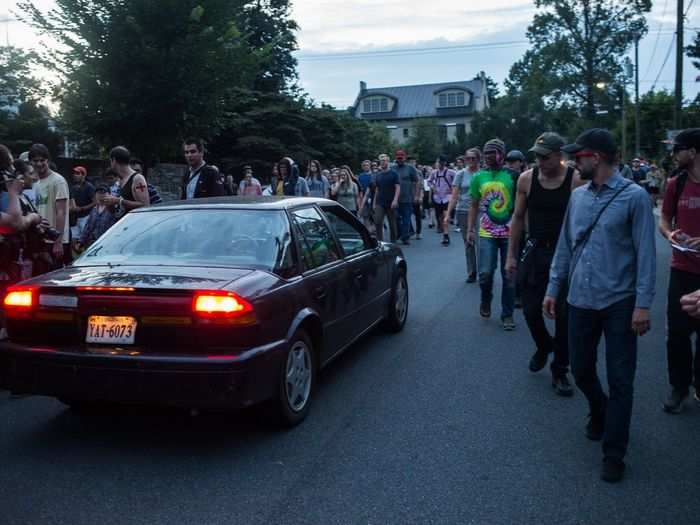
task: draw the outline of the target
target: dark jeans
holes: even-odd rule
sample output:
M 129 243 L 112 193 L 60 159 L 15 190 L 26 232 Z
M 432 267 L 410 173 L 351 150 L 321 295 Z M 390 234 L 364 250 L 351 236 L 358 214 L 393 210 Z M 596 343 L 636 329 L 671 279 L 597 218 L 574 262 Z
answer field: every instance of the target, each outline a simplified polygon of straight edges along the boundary
M 490 305 L 493 298 L 493 279 L 500 253 L 502 285 L 501 301 L 502 307 L 501 318 L 512 317 L 514 308 L 514 289 L 512 281 L 506 275 L 505 269 L 509 238 L 495 238 L 479 237 L 478 256 L 478 262 L 479 280 L 481 291 L 481 302 L 486 303 Z
M 554 359 L 551 365 L 551 370 L 554 375 L 567 374 L 569 363 L 568 326 L 566 298 L 567 291 L 562 289 L 557 301 L 554 339 L 548 331 L 543 317 L 542 306 L 549 279 L 549 272 L 555 249 L 554 245 L 546 247 L 538 245 L 530 251 L 524 261 L 519 264 L 518 273 L 518 281 L 521 287 L 524 315 L 538 352 L 545 354 L 554 353 Z
M 667 319 L 667 355 L 670 384 L 675 388 L 687 392 L 690 385 L 694 384 L 696 390 L 700 390 L 700 320 L 691 317 L 681 309 L 680 298 L 684 295 L 694 291 L 700 289 L 700 274 L 695 274 L 673 269 L 671 269 L 668 292 Z M 693 360 L 692 339 L 692 334 L 696 335 L 695 355 Z
M 401 240 L 406 241 L 410 238 L 411 221 L 411 217 L 413 212 L 413 203 L 399 203 L 398 206 L 399 222 L 400 236 Z
M 591 412 L 605 412 L 605 428 L 603 440 L 603 453 L 606 458 L 622 459 L 626 452 L 629 439 L 629 431 L 633 400 L 633 386 L 636 369 L 637 355 L 637 338 L 631 327 L 632 316 L 636 298 L 632 296 L 601 310 L 580 309 L 569 304 L 569 345 L 571 352 L 572 372 L 577 385 L 589 402 Z M 609 398 L 603 391 L 597 372 L 597 350 L 602 334 L 605 334 L 605 355 L 609 392 Z
M 419 236 L 422 232 L 422 212 L 420 203 L 414 203 L 412 210 L 416 225 L 415 233 Z
M 476 243 L 469 243 L 468 240 L 468 211 L 456 211 L 457 224 L 460 229 L 465 249 L 465 253 L 467 273 L 468 276 L 476 273 L 477 266 L 476 263 Z

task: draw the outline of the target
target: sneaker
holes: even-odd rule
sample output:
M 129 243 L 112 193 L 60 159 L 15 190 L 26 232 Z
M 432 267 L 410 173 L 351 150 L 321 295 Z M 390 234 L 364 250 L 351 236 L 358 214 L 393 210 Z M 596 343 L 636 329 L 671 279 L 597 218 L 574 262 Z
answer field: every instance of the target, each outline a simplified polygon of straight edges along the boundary
M 454 232 L 459 233 L 461 233 L 461 228 L 457 227 L 455 229 L 454 227 Z
M 490 318 L 491 314 L 491 308 L 490 304 L 485 303 L 481 303 L 480 308 L 480 315 L 483 319 L 487 319 Z
M 422 235 L 420 234 L 416 234 L 415 239 L 418 240 L 422 239 Z
M 502 325 L 504 330 L 506 331 L 510 331 L 514 330 L 516 326 L 512 317 L 504 317 L 502 320 Z
M 684 391 L 673 387 L 667 399 L 664 401 L 663 406 L 665 412 L 673 414 L 678 414 L 682 412 L 683 408 L 683 403 L 689 394 L 687 390 Z
M 402 239 L 402 244 L 407 246 L 410 245 L 410 241 L 407 239 Z
M 625 470 L 625 465 L 624 461 L 610 458 L 605 458 L 602 465 L 601 476 L 601 480 L 611 483 L 615 483 L 620 481 L 623 479 Z
M 538 349 L 532 356 L 529 362 L 529 370 L 534 373 L 540 371 L 547 365 L 548 359 L 548 354 L 541 352 Z
M 467 279 L 467 283 L 472 283 L 476 282 L 477 278 L 476 273 L 470 273 Z
M 431 223 L 427 226 L 432 229 L 433 228 L 435 227 L 435 224 L 433 223 Z
M 573 396 L 573 389 L 570 383 L 566 374 L 559 375 L 553 375 L 552 380 L 552 386 L 555 390 L 556 394 L 563 397 L 569 397 Z
M 442 243 L 443 246 L 449 246 L 450 242 L 450 240 L 448 236 L 446 234 L 443 238 Z
M 605 419 L 605 412 L 598 411 L 600 412 L 591 412 L 589 415 L 589 420 L 586 426 L 586 437 L 593 441 L 601 441 L 604 433 Z

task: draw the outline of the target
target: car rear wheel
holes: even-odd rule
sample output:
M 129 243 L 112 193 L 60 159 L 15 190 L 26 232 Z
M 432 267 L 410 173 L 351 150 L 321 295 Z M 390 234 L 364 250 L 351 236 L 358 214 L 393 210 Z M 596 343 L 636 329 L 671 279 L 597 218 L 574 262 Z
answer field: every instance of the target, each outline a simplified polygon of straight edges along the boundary
M 387 313 L 383 323 L 383 328 L 388 331 L 395 333 L 402 330 L 406 322 L 408 312 L 409 294 L 407 280 L 405 270 L 398 269 L 391 292 Z
M 311 340 L 304 330 L 298 330 L 292 340 L 282 365 L 278 395 L 276 402 L 277 421 L 284 426 L 295 426 L 307 416 L 316 379 L 316 365 L 313 346 Z

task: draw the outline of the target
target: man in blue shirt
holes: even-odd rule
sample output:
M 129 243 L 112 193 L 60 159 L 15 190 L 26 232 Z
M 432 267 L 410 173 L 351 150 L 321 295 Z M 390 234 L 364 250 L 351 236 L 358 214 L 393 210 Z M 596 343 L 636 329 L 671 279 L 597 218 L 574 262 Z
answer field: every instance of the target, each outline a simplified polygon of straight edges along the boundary
M 604 458 L 601 476 L 607 483 L 622 480 L 625 467 L 623 459 L 628 445 L 637 355 L 637 336 L 645 334 L 650 328 L 649 310 L 654 296 L 656 262 L 655 239 L 655 223 L 649 198 L 643 188 L 624 179 L 615 168 L 617 150 L 611 134 L 606 130 L 595 128 L 582 133 L 574 143 L 561 149 L 574 156 L 582 179 L 591 181 L 572 192 L 550 271 L 550 277 L 543 308 L 548 317 L 554 318 L 557 295 L 568 284 L 569 324 L 569 341 L 572 371 L 577 385 L 587 398 L 590 406 L 590 419 L 586 429 L 587 438 L 597 441 L 602 440 Z M 604 333 L 606 341 L 606 359 L 609 395 L 604 394 L 596 369 L 598 343 Z

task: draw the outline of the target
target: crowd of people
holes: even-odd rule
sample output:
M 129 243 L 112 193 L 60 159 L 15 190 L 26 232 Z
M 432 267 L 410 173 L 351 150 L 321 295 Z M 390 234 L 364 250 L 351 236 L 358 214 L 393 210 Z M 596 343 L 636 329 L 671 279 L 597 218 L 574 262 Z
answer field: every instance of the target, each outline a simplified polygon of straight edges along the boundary
M 649 313 L 655 295 L 656 261 L 654 205 L 663 198 L 658 229 L 673 247 L 667 302 L 667 349 L 670 392 L 662 407 L 669 413 L 680 413 L 692 386 L 700 403 L 700 127 L 683 131 L 672 142 L 676 170 L 666 178 L 656 166 L 634 158 L 631 167 L 618 163 L 618 149 L 609 131 L 591 128 L 569 145 L 558 133 L 546 132 L 536 138 L 530 152 L 535 158 L 531 165 L 522 151 L 507 151 L 504 142 L 494 137 L 481 147 L 472 147 L 452 162 L 441 155 L 432 166 L 421 165 L 402 150 L 363 161 L 357 177 L 348 165 L 326 168 L 313 159 L 303 169 L 287 156 L 274 165 L 266 187 L 246 164 L 239 184 L 206 162 L 202 141 L 186 138 L 182 148 L 187 167 L 180 186 L 181 200 L 237 194 L 243 196 L 307 196 L 334 199 L 357 216 L 376 237 L 408 245 L 423 238 L 423 221 L 436 232 L 442 246 L 450 246 L 450 230 L 460 232 L 464 246 L 466 283 L 480 283 L 480 317 L 491 318 L 496 272 L 500 264 L 500 320 L 505 331 L 515 330 L 514 309 L 521 306 L 536 349 L 529 359 L 529 371 L 539 372 L 549 364 L 555 394 L 569 398 L 574 392 L 568 373 L 589 402 L 590 412 L 585 435 L 603 445 L 602 479 L 615 482 L 623 478 L 629 435 L 638 338 L 652 328 Z M 162 201 L 157 189 L 147 181 L 142 162 L 121 145 L 109 151 L 109 168 L 97 184 L 89 183 L 85 166 L 74 167 L 71 184 L 53 168 L 48 148 L 37 143 L 15 161 L 9 149 L 0 145 L 1 196 L 0 201 L 0 280 L 5 286 L 63 266 L 93 243 L 125 213 Z M 596 368 L 598 346 L 602 335 L 606 337 L 607 395 L 601 385 Z M 554 319 L 554 334 L 550 333 L 544 318 Z M 698 337 L 693 355 L 692 336 Z

